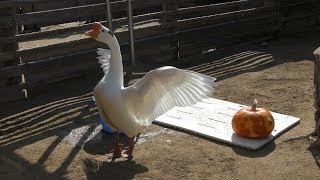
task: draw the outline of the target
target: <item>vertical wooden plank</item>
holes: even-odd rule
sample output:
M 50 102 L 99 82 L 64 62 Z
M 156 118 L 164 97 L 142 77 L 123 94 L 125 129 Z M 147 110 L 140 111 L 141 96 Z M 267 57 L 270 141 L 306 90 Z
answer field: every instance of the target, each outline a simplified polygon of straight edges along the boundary
M 312 28 L 317 24 L 317 17 L 316 6 L 317 2 L 312 2 L 312 0 L 308 1 L 304 0 L 305 1 L 280 1 L 279 8 L 279 16 L 281 17 L 283 26 L 281 27 L 281 31 L 287 35 L 289 35 L 308 31 Z
M 15 6 L 4 7 L 0 8 L 0 16 L 10 17 L 7 19 L 9 19 L 5 27 L 0 27 L 0 37 L 7 37 L 12 40 L 11 41 L 1 42 L 0 47 L 0 53 L 3 52 L 3 53 L 10 52 L 17 52 L 18 48 L 18 42 L 17 42 L 14 37 L 18 34 L 18 29 L 16 23 L 16 18 L 17 10 Z M 16 76 L 11 76 L 4 80 L 0 82 L 0 91 L 3 96 L 4 96 L 1 100 L 2 103 L 7 103 L 5 102 L 12 101 L 21 99 L 25 98 L 23 92 L 22 87 L 20 84 L 21 80 L 21 75 L 17 74 L 17 70 L 15 70 L 16 74 Z M 8 59 L 8 60 L 0 62 L 0 67 L 4 72 L 9 66 L 13 67 L 19 64 L 20 62 L 18 57 L 17 56 L 13 56 Z
M 17 51 L 18 45 L 16 41 L 15 41 L 13 37 L 17 34 L 17 28 L 15 22 L 16 8 L 14 7 L 4 7 L 0 8 L 0 16 L 3 16 L 10 17 L 6 27 L 0 27 L 0 37 L 11 37 L 12 41 L 8 42 L 2 42 L 0 45 L 0 53 L 3 52 L 13 52 Z M 9 66 L 16 65 L 20 62 L 18 60 L 15 56 L 14 58 L 4 61 L 0 62 L 0 68 Z M 17 77 L 12 77 L 0 83 L 1 83 L 0 86 L 4 86 L 16 84 L 17 82 Z
M 11 18 L 12 20 L 10 26 L 10 36 L 13 37 L 15 37 L 18 33 L 18 29 L 16 21 L 17 9 L 16 5 L 11 8 Z M 8 80 L 13 84 L 21 83 L 21 75 L 17 74 L 17 77 L 12 77 L 14 78 Z M 13 49 L 12 49 L 15 53 L 19 49 L 19 45 L 17 41 L 15 40 L 12 43 Z M 20 57 L 16 56 L 16 58 L 12 61 L 10 65 L 16 65 L 20 63 Z M 16 38 L 12 38 L 14 39 Z
M 166 15 L 162 18 L 164 24 L 167 23 L 176 24 L 173 26 L 171 26 L 165 29 L 166 33 L 176 33 L 177 35 L 175 36 L 178 36 L 178 31 L 179 31 L 178 24 L 178 0 L 163 0 L 163 10 L 164 12 L 168 12 L 169 11 L 174 13 L 165 13 Z M 168 42 L 169 44 L 169 48 L 167 49 L 172 49 L 176 48 L 178 49 L 174 52 L 173 59 L 171 55 L 171 58 L 169 61 L 176 61 L 179 57 L 179 51 L 178 46 L 179 48 L 179 42 L 178 38 L 171 38 L 173 39 Z M 167 59 L 165 58 L 164 57 L 164 61 L 168 61 Z
M 280 1 L 278 0 L 264 0 L 264 6 L 266 6 L 270 7 L 271 5 L 271 7 L 275 6 L 279 6 Z
M 11 15 L 12 19 L 10 35 L 15 40 L 11 43 L 13 43 L 13 49 L 16 55 L 16 58 L 13 60 L 11 65 L 17 65 L 21 63 L 21 56 L 20 58 L 17 54 L 18 49 L 19 51 L 19 43 L 14 37 L 18 36 L 19 30 L 16 19 L 17 14 L 18 10 L 17 11 L 17 6 L 13 6 L 11 10 Z M 20 84 L 25 83 L 25 77 L 23 74 L 19 74 L 17 71 L 17 77 L 11 78 L 12 84 Z M 24 97 L 26 97 L 27 90 L 25 89 L 21 90 L 22 92 Z M 37 28 L 37 25 L 33 25 L 34 27 L 32 28 Z M 39 27 L 38 27 L 39 29 L 41 28 Z M 32 6 L 33 8 L 33 5 Z
M 264 5 L 264 1 L 266 0 L 250 0 L 250 6 L 253 7 L 263 7 Z
M 11 42 L 1 42 L 0 47 L 0 52 L 8 52 L 13 50 L 13 43 Z M 10 25 L 9 27 L 10 22 L 8 22 L 7 26 L 0 26 L 0 37 L 6 37 L 10 36 Z M 4 7 L 0 8 L 0 16 L 5 17 L 10 17 L 11 15 L 11 8 L 9 7 Z M 0 64 L 0 67 L 4 67 L 5 66 L 7 62 L 4 62 Z
M 280 1 L 278 0 L 262 0 L 264 1 L 264 5 L 262 6 L 267 7 L 276 7 L 276 16 L 277 14 L 280 22 L 281 17 L 280 16 Z
M 318 3 L 315 3 L 316 13 L 316 24 L 319 25 L 320 23 L 320 2 L 316 2 Z

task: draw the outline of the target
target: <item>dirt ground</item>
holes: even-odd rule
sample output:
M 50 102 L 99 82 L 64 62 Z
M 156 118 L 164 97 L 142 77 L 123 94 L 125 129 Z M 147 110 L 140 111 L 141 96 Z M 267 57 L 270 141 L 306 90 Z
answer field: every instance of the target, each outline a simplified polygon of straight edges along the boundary
M 257 98 L 262 106 L 273 111 L 301 118 L 300 124 L 257 151 L 252 151 L 201 137 L 181 131 L 156 125 L 152 125 L 144 129 L 134 151 L 134 156 L 131 160 L 119 159 L 110 162 L 105 155 L 112 142 L 112 136 L 103 132 L 98 120 L 97 109 L 91 99 L 93 88 L 102 74 L 93 71 L 90 75 L 41 88 L 32 93 L 32 98 L 28 101 L 2 104 L 0 114 L 0 179 L 141 179 L 280 179 L 320 179 L 320 150 L 310 147 L 309 134 L 314 130 L 313 83 L 313 71 L 314 67 L 312 53 L 320 45 L 319 32 L 301 34 L 272 41 L 265 47 L 254 45 L 238 48 L 224 54 L 222 58 L 213 58 L 209 61 L 196 60 L 182 67 L 217 77 L 219 85 L 215 94 L 215 98 L 242 104 L 250 105 L 253 99 Z M 127 80 L 130 84 L 146 72 L 136 72 L 135 76 Z M 121 141 L 125 141 L 125 137 L 121 137 Z

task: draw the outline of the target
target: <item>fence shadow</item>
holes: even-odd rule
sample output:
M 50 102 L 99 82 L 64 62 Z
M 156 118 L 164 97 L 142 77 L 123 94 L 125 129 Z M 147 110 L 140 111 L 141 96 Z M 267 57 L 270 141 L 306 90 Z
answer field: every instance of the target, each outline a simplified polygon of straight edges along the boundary
M 97 109 L 95 105 L 92 101 L 92 90 L 96 81 L 93 77 L 85 79 L 69 80 L 60 83 L 47 86 L 50 91 L 39 91 L 38 95 L 26 102 L 15 102 L 3 107 L 0 122 L 0 142 L 1 150 L 0 165 L 1 169 L 5 169 L 4 172 L 12 172 L 8 174 L 2 172 L 0 177 L 12 179 L 43 179 L 49 177 L 60 179 L 66 175 L 68 168 L 81 149 L 83 145 L 96 128 L 98 124 L 97 117 Z M 57 162 L 53 164 L 59 164 L 53 172 L 48 172 L 45 166 L 49 159 L 55 158 L 54 152 L 62 143 L 66 143 L 65 138 L 76 129 L 84 128 L 84 132 L 77 138 L 75 144 L 70 144 L 70 151 L 61 154 L 68 155 L 64 158 L 52 160 Z M 22 148 L 26 148 L 30 145 L 40 141 L 44 142 L 40 150 L 42 154 L 34 153 L 21 152 L 21 154 L 15 152 Z M 30 159 L 37 159 L 36 162 L 30 163 Z M 47 141 L 45 139 L 54 139 Z M 83 87 L 79 87 L 80 83 Z M 39 148 L 37 145 L 35 148 Z
M 234 55 L 223 58 L 216 61 L 208 62 L 200 65 L 189 67 L 187 69 L 195 71 L 215 77 L 219 80 L 221 80 L 247 72 L 254 71 L 258 71 L 264 68 L 267 68 L 272 66 L 274 60 L 271 54 L 263 52 L 255 51 L 243 51 L 245 52 L 238 53 Z
M 140 78 L 142 77 L 151 70 L 166 65 L 171 65 L 180 68 L 187 69 L 208 75 L 216 77 L 218 81 L 233 77 L 244 73 L 260 71 L 266 69 L 282 64 L 304 60 L 309 60 L 313 61 L 312 51 L 320 46 L 320 43 L 315 40 L 312 36 L 301 36 L 297 35 L 290 37 L 286 37 L 282 39 L 276 39 L 269 41 L 267 46 L 262 46 L 259 44 L 241 45 L 241 44 L 235 47 L 221 50 L 217 50 L 217 52 L 213 52 L 183 59 L 174 62 L 170 62 L 162 64 L 139 64 L 132 69 L 134 76 L 132 77 L 128 76 L 125 82 L 128 86 L 133 83 L 132 79 Z M 316 31 L 309 34 L 319 34 Z M 295 50 L 299 48 L 299 52 Z

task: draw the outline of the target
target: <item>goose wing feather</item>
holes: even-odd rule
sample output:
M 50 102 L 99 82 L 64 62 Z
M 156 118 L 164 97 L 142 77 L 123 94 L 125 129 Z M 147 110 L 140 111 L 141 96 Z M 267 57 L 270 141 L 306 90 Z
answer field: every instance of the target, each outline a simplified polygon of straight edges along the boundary
M 110 68 L 111 52 L 110 50 L 101 48 L 98 48 L 97 53 L 99 56 L 97 57 L 101 66 L 100 66 L 103 70 L 105 74 L 107 74 Z
M 213 94 L 216 85 L 214 77 L 209 76 L 191 71 L 187 70 L 178 69 L 174 67 L 167 66 L 153 70 L 146 74 L 142 79 L 130 86 L 124 89 L 123 94 L 125 106 L 130 116 L 141 125 L 146 126 L 151 124 L 153 120 L 175 106 L 186 106 L 194 104 L 204 99 Z

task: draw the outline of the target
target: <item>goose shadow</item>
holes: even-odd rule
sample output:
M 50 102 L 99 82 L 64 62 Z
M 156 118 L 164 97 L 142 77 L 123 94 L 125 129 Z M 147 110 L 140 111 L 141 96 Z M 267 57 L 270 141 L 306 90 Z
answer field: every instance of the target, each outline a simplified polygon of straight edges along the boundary
M 90 154 L 95 155 L 104 155 L 108 153 L 113 147 L 114 143 L 114 138 L 113 134 L 106 132 L 102 129 L 101 131 L 97 133 L 94 137 L 84 143 L 83 148 L 84 151 Z M 119 139 L 120 143 L 126 146 L 128 143 L 127 137 L 122 133 L 119 134 Z
M 148 171 L 148 168 L 131 160 L 122 161 L 110 162 L 93 160 L 89 159 L 84 159 L 85 172 L 87 176 L 87 179 L 99 179 L 103 178 L 110 179 L 133 179 L 136 174 L 143 173 Z

